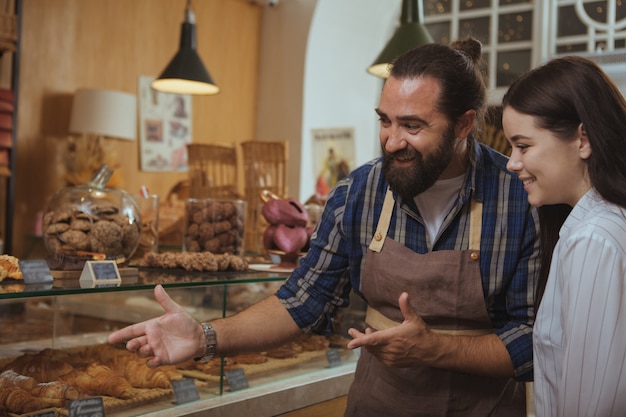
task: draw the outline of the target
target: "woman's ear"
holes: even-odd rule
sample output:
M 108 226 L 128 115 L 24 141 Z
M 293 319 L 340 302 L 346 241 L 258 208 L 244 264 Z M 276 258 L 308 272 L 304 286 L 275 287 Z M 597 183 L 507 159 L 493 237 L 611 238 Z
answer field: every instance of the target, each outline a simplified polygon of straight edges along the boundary
M 463 114 L 459 119 L 456 124 L 455 129 L 455 137 L 460 138 L 465 138 L 471 133 L 474 123 L 476 115 L 475 110 L 469 110 Z
M 578 128 L 579 152 L 580 158 L 585 160 L 591 157 L 592 151 L 586 131 L 584 127 L 581 122 Z

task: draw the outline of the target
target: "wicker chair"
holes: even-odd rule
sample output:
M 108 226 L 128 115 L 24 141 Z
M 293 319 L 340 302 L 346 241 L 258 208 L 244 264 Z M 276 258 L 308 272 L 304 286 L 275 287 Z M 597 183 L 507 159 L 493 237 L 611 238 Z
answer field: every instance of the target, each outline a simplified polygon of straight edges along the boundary
M 261 193 L 270 192 L 280 197 L 287 197 L 287 165 L 288 145 L 287 141 L 276 141 L 272 142 L 262 141 L 247 141 L 241 143 L 244 177 L 244 192 L 247 205 L 246 250 L 256 253 L 263 253 L 262 234 L 267 224 L 259 212 L 262 205 Z
M 188 158 L 188 172 L 190 187 L 190 198 L 198 198 L 241 199 L 241 197 L 237 191 L 237 151 L 235 147 L 210 144 L 187 144 Z

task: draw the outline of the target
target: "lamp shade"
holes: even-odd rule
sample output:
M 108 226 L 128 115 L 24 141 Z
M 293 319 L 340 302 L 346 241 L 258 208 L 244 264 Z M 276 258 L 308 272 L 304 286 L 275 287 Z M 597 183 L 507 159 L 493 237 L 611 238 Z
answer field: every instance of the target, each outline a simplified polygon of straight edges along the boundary
M 399 26 L 392 37 L 372 64 L 367 70 L 371 74 L 386 79 L 389 75 L 389 65 L 394 59 L 408 51 L 419 46 L 433 42 L 432 38 L 422 23 L 423 14 L 421 0 L 403 0 L 402 7 L 402 12 Z
M 195 14 L 187 7 L 185 15 L 185 20 L 181 26 L 181 35 L 179 49 L 160 76 L 151 84 L 152 88 L 158 91 L 170 93 L 206 95 L 219 93 L 219 89 L 208 72 L 196 50 L 196 37 Z
M 90 89 L 79 89 L 75 94 L 73 102 L 69 129 L 70 133 L 89 134 L 131 140 L 135 140 L 137 128 L 136 113 L 136 95 L 112 90 Z

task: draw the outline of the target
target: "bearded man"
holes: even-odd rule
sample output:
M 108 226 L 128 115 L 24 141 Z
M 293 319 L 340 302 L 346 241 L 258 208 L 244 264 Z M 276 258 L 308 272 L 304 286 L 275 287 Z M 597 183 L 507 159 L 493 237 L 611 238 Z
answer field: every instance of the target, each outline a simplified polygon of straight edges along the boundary
M 163 316 L 119 330 L 108 337 L 112 343 L 128 339 L 127 348 L 149 359 L 149 365 L 177 363 L 195 356 L 228 355 L 244 351 L 262 351 L 300 336 L 302 332 L 331 334 L 333 315 L 349 304 L 351 290 L 367 302 L 366 329 L 349 329 L 351 349 L 362 348 L 349 396 L 346 416 L 526 416 L 524 382 L 532 378 L 533 293 L 539 254 L 537 212 L 529 206 L 522 183 L 506 170 L 506 157 L 474 140 L 484 114 L 486 95 L 480 69 L 481 44 L 470 38 L 448 46 L 433 44 L 420 47 L 395 60 L 378 105 L 382 156 L 354 170 L 333 188 L 310 244 L 310 251 L 276 294 L 231 317 L 200 324 L 169 298 L 160 286 L 154 293 L 166 311 Z

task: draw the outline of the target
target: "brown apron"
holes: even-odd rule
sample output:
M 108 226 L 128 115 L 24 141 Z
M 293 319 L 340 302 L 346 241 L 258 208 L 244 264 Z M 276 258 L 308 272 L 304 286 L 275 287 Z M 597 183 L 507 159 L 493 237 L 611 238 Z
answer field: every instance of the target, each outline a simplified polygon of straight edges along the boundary
M 361 291 L 369 304 L 366 322 L 370 327 L 379 330 L 401 323 L 403 318 L 398 305 L 398 299 L 403 290 L 409 293 L 411 305 L 431 329 L 452 334 L 488 334 L 492 326 L 484 300 L 479 263 L 480 236 L 482 224 L 482 203 L 471 200 L 469 250 L 432 251 L 426 254 L 418 254 L 386 236 L 395 203 L 392 194 L 388 189 L 377 230 L 367 253 L 361 279 Z M 385 365 L 363 348 L 358 362 L 354 381 L 351 387 L 345 416 L 354 417 L 429 416 L 492 416 L 521 417 L 526 415 L 524 385 L 509 378 L 492 378 L 455 372 L 429 367 L 394 368 Z

